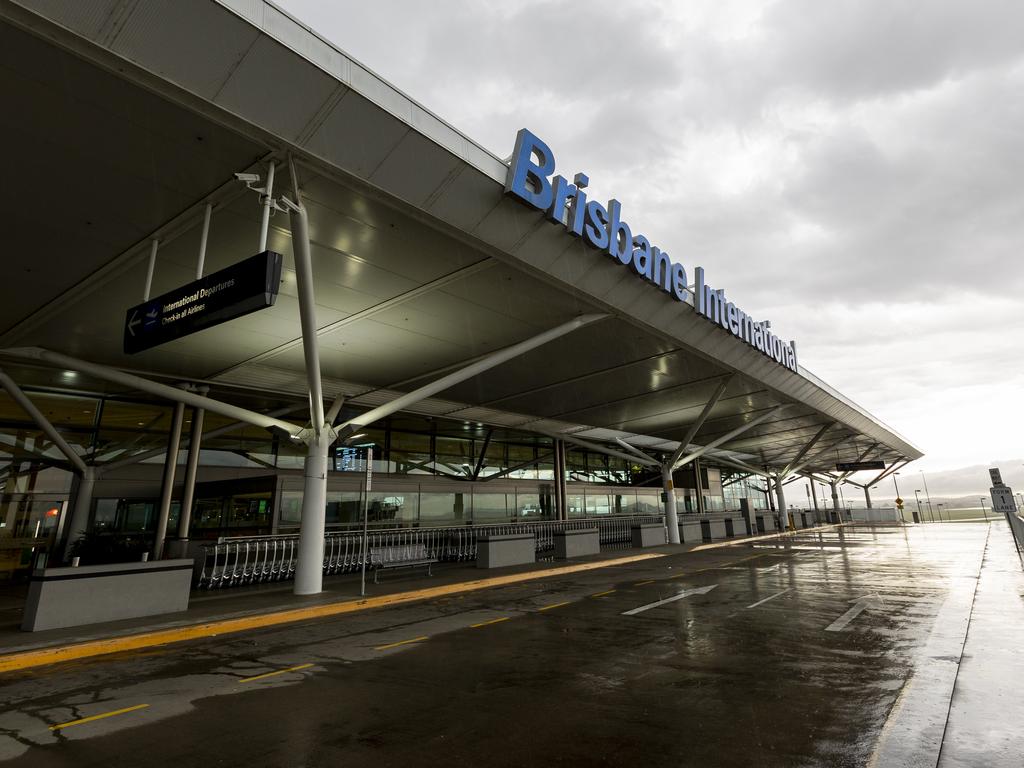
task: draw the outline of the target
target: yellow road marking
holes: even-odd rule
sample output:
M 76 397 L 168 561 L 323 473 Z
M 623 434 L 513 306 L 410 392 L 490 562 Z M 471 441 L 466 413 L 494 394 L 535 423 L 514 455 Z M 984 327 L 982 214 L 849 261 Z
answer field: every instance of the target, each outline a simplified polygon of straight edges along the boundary
M 505 575 L 389 595 L 279 611 L 253 616 L 208 622 L 185 627 L 155 631 L 9 654 L 0 656 L 0 673 L 167 644 L 327 617 L 491 588 L 665 557 L 666 553 L 646 553 L 640 555 L 583 563 L 537 571 Z
M 652 580 L 647 580 L 635 583 L 634 586 L 641 586 L 649 584 L 654 583 L 655 580 L 651 579 Z
M 511 617 L 506 616 L 483 622 L 474 624 L 471 625 L 471 628 L 478 628 L 491 625 L 509 620 Z
M 295 671 L 306 669 L 315 666 L 311 663 L 308 663 L 274 671 L 255 676 L 244 678 L 237 681 L 240 683 L 245 683 L 270 677 Z
M 592 594 L 591 597 L 600 597 L 608 595 L 613 593 L 618 590 L 612 589 L 603 592 Z
M 430 636 L 421 636 L 419 637 L 405 640 L 376 647 L 373 649 L 378 651 L 420 642 L 428 640 Z
M 720 564 L 678 574 L 670 578 L 676 579 L 689 577 L 696 574 L 719 569 L 749 560 L 769 556 L 765 553 L 758 553 L 730 561 Z
M 149 704 L 141 704 L 134 706 L 116 710 L 71 721 L 60 724 L 53 725 L 48 728 L 52 731 L 62 729 L 95 721 L 149 707 Z
M 537 610 L 539 611 L 545 611 L 550 610 L 567 605 L 569 605 L 571 601 L 562 602 L 548 605 L 542 607 Z

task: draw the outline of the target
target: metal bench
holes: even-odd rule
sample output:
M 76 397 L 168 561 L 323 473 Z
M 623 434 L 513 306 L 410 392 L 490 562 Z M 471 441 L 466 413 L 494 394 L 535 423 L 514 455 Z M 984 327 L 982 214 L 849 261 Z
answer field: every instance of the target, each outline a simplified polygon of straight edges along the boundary
M 439 559 L 430 556 L 424 544 L 406 544 L 371 548 L 369 562 L 371 567 L 374 571 L 374 582 L 379 583 L 380 570 L 405 567 L 419 567 L 426 566 L 428 575 L 432 575 L 431 566 Z

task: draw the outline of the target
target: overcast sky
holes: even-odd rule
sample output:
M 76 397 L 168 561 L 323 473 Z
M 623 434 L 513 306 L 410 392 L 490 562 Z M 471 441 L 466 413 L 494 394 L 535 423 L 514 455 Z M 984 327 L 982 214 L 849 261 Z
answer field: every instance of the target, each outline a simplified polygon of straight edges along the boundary
M 502 158 L 510 154 L 517 129 L 527 126 L 553 147 L 560 173 L 588 172 L 591 198 L 621 200 L 624 218 L 689 269 L 704 265 L 708 281 L 749 313 L 772 320 L 774 332 L 797 341 L 801 363 L 926 451 L 914 468 L 932 471 L 999 462 L 1012 479 L 1024 460 L 1024 138 L 1024 2 L 1016 0 L 909 1 L 905 0 L 588 2 L 277 0 L 283 8 Z

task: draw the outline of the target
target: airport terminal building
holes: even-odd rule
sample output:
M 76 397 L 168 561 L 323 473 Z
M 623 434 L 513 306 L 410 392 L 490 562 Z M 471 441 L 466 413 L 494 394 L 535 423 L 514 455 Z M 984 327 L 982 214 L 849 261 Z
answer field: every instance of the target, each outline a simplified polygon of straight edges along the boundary
M 558 166 L 557 148 L 525 128 L 509 138 L 510 160 L 497 157 L 264 0 L 13 0 L 0 4 L 8 177 L 2 192 L 10 222 L 0 323 L 0 581 L 23 578 L 44 552 L 51 563 L 82 553 L 163 554 L 232 539 L 296 540 L 304 592 L 317 588 L 300 563 L 318 563 L 325 534 L 361 528 L 435 529 L 575 520 L 662 520 L 675 543 L 679 521 L 735 510 L 838 509 L 852 468 L 881 464 L 870 481 L 855 483 L 858 507 L 874 483 L 922 455 L 915 445 L 802 367 L 797 345 L 752 308 L 729 302 L 727 276 L 702 269 L 641 225 L 626 188 L 613 201 L 589 200 L 586 170 Z

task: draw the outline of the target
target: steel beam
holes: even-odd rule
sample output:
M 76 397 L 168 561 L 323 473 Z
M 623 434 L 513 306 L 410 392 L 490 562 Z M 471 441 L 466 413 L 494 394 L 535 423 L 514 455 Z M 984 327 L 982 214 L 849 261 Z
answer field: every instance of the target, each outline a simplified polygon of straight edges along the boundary
M 283 431 L 296 438 L 300 437 L 304 428 L 284 421 L 228 404 L 172 386 L 162 384 L 106 366 L 92 363 L 62 354 L 36 347 L 24 347 L 0 350 L 4 356 L 31 360 L 80 372 L 103 380 L 112 382 L 175 402 L 180 402 L 195 407 L 200 407 L 223 416 L 267 429 Z
M 392 401 L 351 419 L 339 427 L 340 432 L 352 432 L 402 410 L 451 387 L 591 323 L 607 317 L 603 314 L 590 314 L 580 316 L 531 338 L 497 351 L 463 368 L 399 397 Z
M 549 437 L 560 440 L 601 453 L 623 459 L 627 461 L 640 463 L 647 466 L 656 467 L 661 467 L 661 463 L 653 459 L 643 459 L 633 454 L 628 454 L 598 443 L 574 437 L 569 433 L 555 433 L 544 431 L 534 430 Z M 530 428 L 526 425 L 525 429 Z
M 710 450 L 730 441 L 736 437 L 761 423 L 781 411 L 786 406 L 776 406 L 749 422 L 731 431 L 719 438 L 691 453 L 673 465 L 673 470 L 686 464 Z
M 730 374 L 723 378 L 705 405 L 697 419 L 691 426 L 670 459 L 669 464 L 675 468 L 681 457 L 707 419 L 711 411 L 719 401 L 726 388 L 733 378 L 734 374 Z
M 797 454 L 790 462 L 782 472 L 782 476 L 785 477 L 793 473 L 795 470 L 805 465 L 798 464 L 806 455 L 819 441 L 823 437 L 826 432 L 834 426 L 837 422 L 829 422 L 823 426 L 801 450 Z
M 53 425 L 5 372 L 0 371 L 0 384 L 17 404 L 23 409 L 43 432 L 55 445 L 80 474 L 84 474 L 86 469 L 85 461 L 71 447 Z

